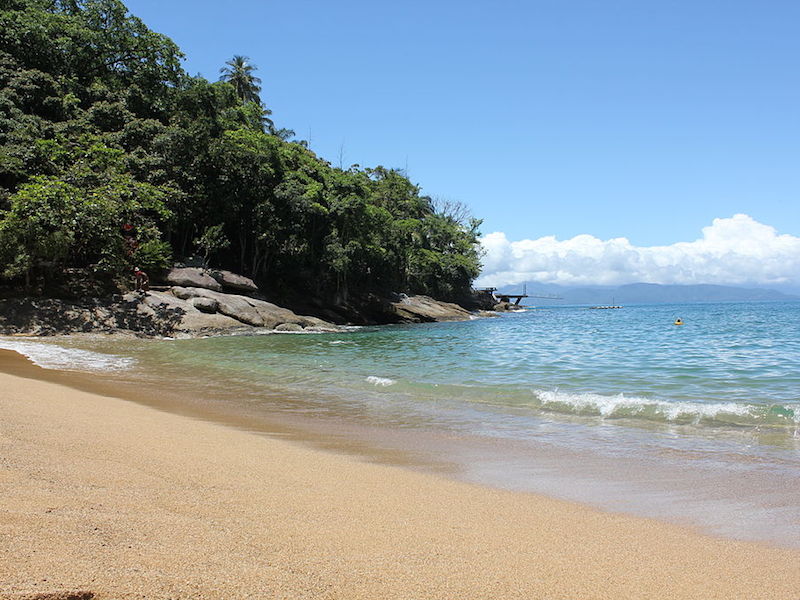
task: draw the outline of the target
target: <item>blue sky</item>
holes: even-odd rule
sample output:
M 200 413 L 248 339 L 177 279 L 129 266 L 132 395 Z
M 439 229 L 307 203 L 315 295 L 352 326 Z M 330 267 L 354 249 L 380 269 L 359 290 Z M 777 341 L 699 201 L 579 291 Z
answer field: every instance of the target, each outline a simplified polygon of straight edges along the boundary
M 227 2 L 128 0 L 127 7 L 153 29 L 171 36 L 187 54 L 185 69 L 216 81 L 220 66 L 235 53 L 250 56 L 263 80 L 263 97 L 278 125 L 294 129 L 316 152 L 334 164 L 405 168 L 426 194 L 465 202 L 484 222 L 483 233 L 502 232 L 510 242 L 554 237 L 562 242 L 583 234 L 605 241 L 624 236 L 633 248 L 652 248 L 699 240 L 715 220 L 746 214 L 754 224 L 774 227 L 777 235 L 800 236 L 800 35 L 800 2 L 775 0 L 764 3 L 736 1 L 565 0 L 488 2 L 410 1 L 399 3 L 347 1 Z M 800 263 L 787 264 L 787 278 L 800 278 Z

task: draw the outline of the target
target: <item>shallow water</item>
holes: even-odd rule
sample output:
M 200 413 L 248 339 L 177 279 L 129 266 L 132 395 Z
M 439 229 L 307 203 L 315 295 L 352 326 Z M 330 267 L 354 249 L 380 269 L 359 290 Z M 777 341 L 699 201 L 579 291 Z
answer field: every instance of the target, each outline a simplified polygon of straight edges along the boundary
M 514 489 L 543 492 L 618 510 L 694 524 L 718 534 L 800 547 L 800 302 L 631 306 L 620 310 L 590 310 L 580 307 L 545 308 L 467 322 L 361 328 L 337 334 L 265 335 L 163 341 L 93 337 L 37 341 L 2 340 L 0 345 L 24 352 L 45 366 L 106 371 L 164 386 L 188 389 L 231 406 L 312 421 L 325 429 L 448 461 L 461 478 Z M 672 325 L 679 316 L 685 325 Z

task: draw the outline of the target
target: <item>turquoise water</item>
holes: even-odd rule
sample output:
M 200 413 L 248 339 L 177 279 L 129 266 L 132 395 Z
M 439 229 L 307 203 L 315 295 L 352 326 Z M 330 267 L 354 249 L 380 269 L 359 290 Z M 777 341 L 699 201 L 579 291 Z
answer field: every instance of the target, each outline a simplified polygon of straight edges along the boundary
M 424 413 L 436 405 L 446 406 L 453 421 L 468 422 L 471 410 L 506 418 L 504 408 L 518 409 L 538 417 L 569 415 L 713 427 L 767 427 L 793 436 L 800 423 L 800 303 L 774 304 L 742 304 L 634 306 L 620 310 L 591 310 L 567 307 L 535 310 L 466 322 L 363 328 L 340 334 L 257 336 L 180 341 L 147 348 L 149 361 L 207 369 L 245 385 L 277 387 L 298 393 L 313 390 L 336 397 L 345 404 L 367 402 L 376 410 L 385 409 L 389 419 L 397 406 Z M 677 316 L 683 318 L 684 326 L 672 325 Z
M 717 533 L 795 545 L 800 536 L 800 331 L 800 302 L 629 306 L 619 310 L 590 310 L 584 307 L 546 307 L 465 322 L 358 328 L 335 334 L 262 335 L 167 341 L 69 338 L 46 343 L 49 358 L 37 342 L 25 352 L 55 366 L 128 372 L 180 387 L 195 385 L 208 397 L 235 398 L 251 409 L 371 429 L 371 441 L 381 445 L 387 433 L 406 432 L 407 438 L 392 437 L 392 445 L 427 450 L 456 464 L 463 478 L 510 488 L 545 492 L 610 508 L 697 523 Z M 5 340 L 5 347 L 22 342 Z M 679 316 L 685 325 L 672 325 Z

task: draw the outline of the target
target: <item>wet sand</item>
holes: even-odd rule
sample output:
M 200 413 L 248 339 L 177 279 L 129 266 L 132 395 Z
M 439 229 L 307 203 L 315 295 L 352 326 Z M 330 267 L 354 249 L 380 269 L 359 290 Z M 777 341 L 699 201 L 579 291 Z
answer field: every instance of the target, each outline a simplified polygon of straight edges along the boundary
M 89 591 L 97 598 L 540 598 L 544 599 L 641 598 L 797 598 L 800 587 L 800 551 L 709 537 L 684 528 L 647 519 L 608 513 L 537 495 L 502 491 L 323 451 L 302 444 L 163 411 L 107 395 L 69 387 L 22 359 L 5 356 L 0 381 L 0 597 L 22 598 L 75 590 Z

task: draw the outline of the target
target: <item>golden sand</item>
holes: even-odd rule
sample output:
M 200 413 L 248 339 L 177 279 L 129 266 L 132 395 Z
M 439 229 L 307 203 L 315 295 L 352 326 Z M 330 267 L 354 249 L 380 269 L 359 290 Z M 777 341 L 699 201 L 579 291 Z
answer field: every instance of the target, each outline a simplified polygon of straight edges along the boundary
M 800 552 L 715 538 L 652 520 L 608 513 L 536 495 L 495 490 L 316 450 L 299 444 L 165 412 L 123 400 L 17 375 L 0 374 L 0 598 L 70 598 L 70 591 L 84 591 L 82 598 L 221 598 L 428 599 L 516 598 L 553 600 L 693 598 L 800 599 Z

